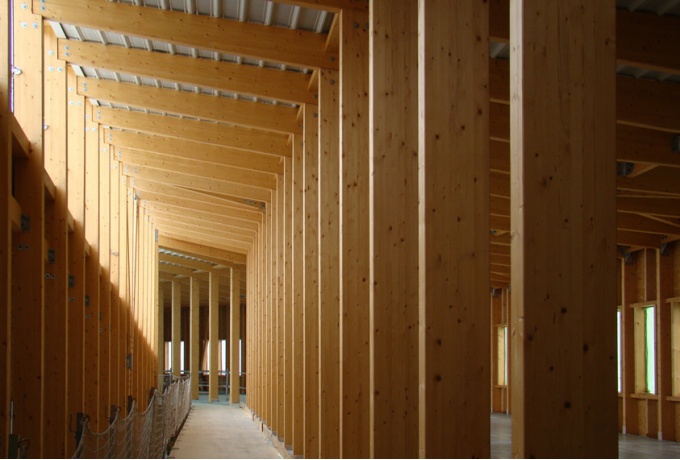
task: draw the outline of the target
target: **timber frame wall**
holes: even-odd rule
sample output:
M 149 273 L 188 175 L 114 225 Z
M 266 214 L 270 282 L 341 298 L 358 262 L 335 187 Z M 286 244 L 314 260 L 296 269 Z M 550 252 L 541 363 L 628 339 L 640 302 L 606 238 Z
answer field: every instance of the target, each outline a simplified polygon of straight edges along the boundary
M 0 186 L 0 453 L 7 450 L 10 400 L 14 407 L 14 432 L 30 440 L 29 456 L 65 457 L 73 452 L 72 422 L 78 412 L 89 413 L 94 429 L 105 430 L 111 406 L 127 407 L 128 395 L 144 404 L 151 388 L 161 386 L 166 338 L 173 340 L 173 373 L 179 374 L 180 318 L 189 316 L 191 342 L 203 332 L 210 338 L 212 369 L 216 368 L 220 287 L 216 265 L 231 269 L 229 304 L 240 306 L 244 282 L 245 308 L 231 308 L 231 352 L 238 334 L 246 339 L 247 407 L 286 448 L 305 458 L 370 457 L 490 457 L 490 411 L 512 413 L 512 457 L 617 457 L 617 429 L 677 440 L 680 392 L 680 253 L 677 209 L 679 161 L 664 150 L 679 130 L 680 85 L 617 77 L 618 61 L 679 73 L 680 62 L 625 39 L 637 33 L 637 23 L 611 3 L 587 0 L 431 0 L 279 0 L 283 4 L 321 8 L 336 15 L 327 36 L 246 23 L 233 26 L 249 37 L 266 37 L 246 44 L 219 19 L 103 0 L 14 0 L 0 0 L 0 35 L 8 37 L 13 16 L 14 45 L 14 76 L 9 64 L 9 39 L 0 41 Z M 217 50 L 313 69 L 296 80 L 278 69 L 261 78 L 209 80 L 157 55 L 112 47 L 101 55 L 121 73 L 128 67 L 154 75 L 295 104 L 275 105 L 78 76 L 70 68 L 99 60 L 92 44 L 55 38 L 46 20 L 71 22 L 180 44 L 226 46 Z M 656 305 L 658 395 L 640 392 L 636 307 Z M 616 394 L 616 305 L 622 310 L 623 392 Z M 168 268 L 175 256 L 163 249 L 194 255 L 214 268 Z M 678 18 L 650 20 L 672 44 L 680 43 Z M 90 105 L 90 99 L 178 114 L 181 118 Z M 616 160 L 654 166 L 629 177 L 616 177 Z M 510 44 L 512 60 L 490 59 L 489 41 Z M 200 293 L 207 292 L 210 323 L 199 328 Z M 199 350 L 190 347 L 191 373 L 198 373 Z M 209 399 L 217 398 L 217 373 L 211 373 Z M 666 195 L 662 213 L 646 207 Z M 173 37 L 178 23 L 189 24 L 181 39 Z M 188 315 L 182 313 L 182 291 L 188 291 Z M 11 82 L 14 86 L 14 112 L 9 111 Z M 501 354 L 499 329 L 507 329 Z

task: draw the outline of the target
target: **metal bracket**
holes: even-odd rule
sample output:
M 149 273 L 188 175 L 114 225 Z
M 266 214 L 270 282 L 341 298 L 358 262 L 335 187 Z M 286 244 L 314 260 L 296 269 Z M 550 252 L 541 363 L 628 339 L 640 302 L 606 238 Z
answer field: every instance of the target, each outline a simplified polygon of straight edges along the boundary
M 90 306 L 90 297 L 89 295 L 85 295 L 84 300 L 85 306 L 88 307 Z
M 56 261 L 56 250 L 53 248 L 49 248 L 48 251 L 48 262 L 54 264 Z
M 630 162 L 617 162 L 617 175 L 620 177 L 625 177 L 632 173 L 634 170 L 634 164 Z
M 674 137 L 673 135 L 672 141 L 671 150 L 675 152 L 680 152 L 680 135 L 675 135 Z
M 70 288 L 74 288 L 75 286 L 75 279 L 74 275 L 69 275 L 68 278 L 68 287 Z
M 127 354 L 126 357 L 126 368 L 128 369 L 132 369 L 133 362 L 133 358 L 132 354 Z
M 672 242 L 665 242 L 660 245 L 660 255 L 663 256 L 669 256 L 671 251 Z
M 30 216 L 23 214 L 21 216 L 21 228 L 22 232 L 27 233 L 31 231 L 31 220 Z

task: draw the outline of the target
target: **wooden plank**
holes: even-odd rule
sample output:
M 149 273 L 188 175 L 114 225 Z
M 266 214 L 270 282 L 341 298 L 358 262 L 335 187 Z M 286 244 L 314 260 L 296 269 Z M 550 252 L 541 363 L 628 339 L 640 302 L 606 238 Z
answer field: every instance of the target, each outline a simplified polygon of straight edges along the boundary
M 11 64 L 22 70 L 21 79 L 14 79 L 13 90 L 13 105 L 14 115 L 30 143 L 31 156 L 13 161 L 14 196 L 21 207 L 22 215 L 30 217 L 30 230 L 13 234 L 11 260 L 12 279 L 11 308 L 11 371 L 9 397 L 14 405 L 13 432 L 31 440 L 30 454 L 37 457 L 43 456 L 43 442 L 41 430 L 43 425 L 42 398 L 44 377 L 43 373 L 42 334 L 44 306 L 44 216 L 45 202 L 44 198 L 43 105 L 34 101 L 43 101 L 43 39 L 42 22 L 19 4 L 13 3 L 13 50 L 32 50 L 30 53 L 15 53 Z
M 94 119 L 105 126 L 114 127 L 157 135 L 165 138 L 182 139 L 231 148 L 283 156 L 291 156 L 291 151 L 286 134 L 282 134 L 213 122 L 182 118 L 175 116 L 154 114 L 120 109 L 93 106 L 92 110 Z
M 51 28 L 44 28 L 44 100 L 45 122 L 50 128 L 44 132 L 45 178 L 51 177 L 50 181 L 54 189 L 54 198 L 45 210 L 45 236 L 47 248 L 54 251 L 55 259 L 49 259 L 45 266 L 45 305 L 68 305 L 68 230 L 66 140 L 66 73 L 62 63 L 57 60 L 54 52 L 56 48 L 56 39 Z M 54 458 L 64 458 L 67 454 L 66 448 L 68 432 L 68 413 L 66 409 L 67 335 L 67 308 L 45 308 L 43 351 L 45 358 L 45 374 L 50 387 L 43 387 L 44 407 L 44 456 Z
M 371 217 L 372 222 L 371 275 L 371 363 L 373 370 L 371 420 L 371 457 L 415 457 L 419 455 L 418 322 L 418 219 L 418 126 L 418 65 L 418 11 L 416 2 L 379 0 L 372 3 L 371 77 L 372 99 L 370 105 L 372 125 L 370 153 L 371 169 Z
M 659 216 L 663 216 L 673 218 L 680 218 L 680 198 L 677 197 L 663 196 L 643 197 L 639 196 L 619 196 L 617 199 L 617 208 L 619 212 L 634 213 L 642 213 Z
M 341 169 L 340 188 L 341 251 L 340 255 L 341 271 L 341 293 L 340 316 L 342 336 L 340 385 L 341 389 L 341 433 L 340 456 L 344 458 L 369 458 L 370 451 L 369 401 L 370 397 L 369 380 L 370 375 L 369 348 L 370 327 L 368 306 L 369 302 L 370 235 L 369 208 L 369 50 L 368 14 L 345 9 L 341 15 L 339 24 L 341 69 L 340 74 L 340 147 Z
M 13 157 L 22 158 L 27 158 L 30 156 L 31 148 L 31 143 L 26 134 L 14 115 L 13 114 L 9 117 L 11 133 L 11 152 Z
M 291 303 L 292 309 L 292 379 L 293 435 L 292 442 L 293 452 L 302 455 L 304 451 L 304 355 L 304 313 L 303 294 L 304 278 L 303 274 L 304 266 L 304 260 L 303 243 L 304 239 L 303 228 L 304 224 L 303 203 L 304 153 L 303 136 L 294 136 L 294 146 L 291 205 L 292 211 L 291 281 L 292 295 Z
M 489 232 L 479 230 L 489 228 L 489 149 L 488 13 L 488 4 L 471 0 L 461 2 L 420 4 L 419 37 L 419 165 L 419 223 L 421 227 L 419 238 L 420 263 L 420 323 L 422 327 L 420 347 L 420 399 L 422 419 L 420 423 L 420 456 L 427 458 L 490 457 L 490 372 L 489 301 Z M 399 170 L 399 174 L 410 182 L 410 169 L 406 169 L 407 175 Z M 440 75 L 451 75 L 446 80 Z
M 277 406 L 276 434 L 279 441 L 285 446 L 285 440 L 288 428 L 285 422 L 285 339 L 285 249 L 285 181 L 284 176 L 280 174 L 276 194 L 276 233 L 275 237 L 276 243 L 276 299 L 275 312 L 276 318 L 275 322 L 276 334 L 276 353 L 275 358 L 277 362 L 276 367 L 277 376 L 274 401 Z
M 200 339 L 199 335 L 200 325 L 200 317 L 199 313 L 200 309 L 200 285 L 201 281 L 196 277 L 191 276 L 190 285 L 190 346 L 191 350 L 190 367 L 190 372 L 192 377 L 191 390 L 191 397 L 194 401 L 199 399 L 199 368 L 200 370 L 199 355 Z
M 657 310 L 656 334 L 657 340 L 658 368 L 657 392 L 659 397 L 658 416 L 658 437 L 670 441 L 676 441 L 675 416 L 675 403 L 668 400 L 668 396 L 673 396 L 673 366 L 672 349 L 673 329 L 672 306 L 659 304 Z M 665 254 L 657 250 L 654 257 L 656 290 L 658 299 L 665 299 L 673 294 L 673 259 L 670 253 Z
M 316 103 L 316 95 L 308 90 L 309 75 L 294 71 L 283 71 L 279 69 L 240 64 L 210 59 L 195 58 L 188 56 L 143 50 L 119 46 L 62 39 L 59 43 L 59 58 L 72 64 L 134 75 L 184 84 L 290 103 Z
M 168 184 L 183 187 L 187 187 L 193 189 L 220 193 L 228 195 L 239 196 L 243 198 L 264 201 L 270 198 L 269 190 L 258 187 L 191 175 L 177 172 L 170 172 L 142 166 L 137 166 L 122 164 L 122 169 L 124 174 L 132 178 L 138 178 L 151 181 L 160 182 L 164 182 Z
M 321 71 L 319 79 L 319 206 L 319 325 L 320 383 L 319 406 L 320 413 L 319 428 L 320 458 L 338 458 L 340 453 L 340 391 L 339 384 L 340 374 L 339 297 L 340 293 L 339 236 L 339 166 L 339 73 L 332 71 Z
M 284 181 L 284 197 L 283 201 L 285 208 L 284 213 L 284 271 L 283 275 L 284 315 L 284 378 L 285 430 L 284 443 L 287 450 L 292 450 L 295 433 L 293 422 L 294 416 L 293 396 L 294 392 L 293 385 L 293 284 L 292 276 L 293 270 L 292 248 L 293 244 L 293 158 L 286 158 Z M 294 146 L 294 158 L 298 147 Z
M 188 15 L 182 12 L 140 7 L 126 4 L 117 4 L 101 0 L 92 1 L 80 0 L 54 0 L 44 1 L 34 0 L 33 4 L 35 12 L 50 20 L 162 41 L 185 46 L 228 54 L 261 59 L 306 68 L 337 68 L 337 63 L 333 55 L 325 52 L 323 45 L 324 36 L 313 32 L 268 26 L 200 15 Z
M 617 456 L 617 399 L 612 387 L 616 377 L 614 312 L 616 304 L 615 250 L 616 188 L 611 168 L 615 158 L 615 77 L 611 70 L 615 65 L 615 6 L 576 0 L 554 3 L 525 0 L 511 3 L 511 85 L 512 271 L 513 308 L 511 325 L 513 338 L 512 405 L 513 416 L 512 451 L 514 457 L 546 456 L 609 457 Z M 570 93 L 569 102 L 560 95 Z M 545 413 L 555 414 L 548 420 Z
M 149 152 L 136 151 L 116 148 L 116 156 L 118 160 L 130 165 L 142 166 L 168 172 L 177 172 L 198 177 L 244 185 L 253 187 L 274 189 L 275 184 L 275 175 L 253 170 L 249 170 L 197 161 L 193 159 L 186 159 Z
M 91 99 L 106 101 L 192 117 L 282 133 L 300 133 L 301 129 L 296 120 L 296 109 L 287 106 L 251 102 L 245 100 L 180 91 L 92 78 L 78 77 L 78 93 Z
M 110 186 L 110 249 L 111 253 L 110 266 L 111 296 L 111 365 L 110 388 L 112 405 L 120 406 L 124 397 L 121 393 L 120 383 L 122 371 L 121 364 L 125 360 L 121 347 L 121 317 L 120 312 L 121 308 L 120 295 L 120 267 L 119 263 L 120 247 L 120 223 L 119 200 L 121 179 L 120 170 L 117 162 L 110 162 L 109 166 Z M 162 318 L 159 318 L 159 327 L 162 331 Z M 162 363 L 162 354 L 160 359 Z
M 230 227 L 215 223 L 209 225 L 204 222 L 188 220 L 186 218 L 183 222 L 179 222 L 171 216 L 165 216 L 154 214 L 153 219 L 154 224 L 159 228 L 173 227 L 177 229 L 181 229 L 215 236 L 252 245 L 254 241 L 254 235 L 248 234 L 244 235 L 242 230 L 238 229 L 234 229 Z
M 240 331 L 241 318 L 240 315 L 241 311 L 240 278 L 240 270 L 233 268 L 231 269 L 230 292 L 230 334 L 229 332 L 230 344 L 229 348 L 230 354 L 230 362 L 229 366 L 230 372 L 230 384 L 229 401 L 232 405 L 240 403 L 240 370 L 239 372 L 240 357 L 239 353 L 241 336 Z
M 304 123 L 304 145 L 305 149 L 304 166 L 304 214 L 305 218 L 303 230 L 304 236 L 304 292 L 303 296 L 304 314 L 304 380 L 304 395 L 305 399 L 304 420 L 304 438 L 305 442 L 303 454 L 304 458 L 319 458 L 319 452 L 319 270 L 319 193 L 318 166 L 319 160 L 318 119 L 319 114 L 317 106 L 306 105 Z
M 680 197 L 680 185 L 677 180 L 677 168 L 659 167 L 640 176 L 632 178 L 622 177 L 617 177 L 617 189 L 634 192 L 654 192 L 657 194 L 672 196 L 677 198 Z
M 181 236 L 192 237 L 196 239 L 206 240 L 210 240 L 224 247 L 229 246 L 234 252 L 239 252 L 243 254 L 247 254 L 250 247 L 251 243 L 243 241 L 241 237 L 229 235 L 222 235 L 217 231 L 206 230 L 199 228 L 194 228 L 183 225 L 156 221 L 155 223 L 159 231 L 165 234 L 171 234 Z
M 100 310 L 101 314 L 99 332 L 100 353 L 99 360 L 99 375 L 100 391 L 99 406 L 103 421 L 110 420 L 112 415 L 110 409 L 112 400 L 111 394 L 111 277 L 110 267 L 111 263 L 111 192 L 110 178 L 111 160 L 109 148 L 100 142 L 99 173 L 99 185 L 100 189 L 99 198 L 99 253 L 101 269 L 100 301 Z M 95 129 L 99 129 L 98 125 L 94 124 Z
M 152 152 L 164 155 L 186 159 L 193 159 L 197 161 L 276 174 L 281 174 L 283 170 L 283 164 L 280 158 L 275 156 L 197 142 L 166 137 L 125 131 L 106 129 L 104 138 L 106 143 L 117 146 L 116 151 L 127 148 Z

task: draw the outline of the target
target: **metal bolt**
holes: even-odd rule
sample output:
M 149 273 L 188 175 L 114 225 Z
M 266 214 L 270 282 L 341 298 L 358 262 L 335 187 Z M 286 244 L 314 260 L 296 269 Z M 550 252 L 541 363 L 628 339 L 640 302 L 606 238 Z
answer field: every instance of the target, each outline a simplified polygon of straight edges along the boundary
M 48 69 L 51 73 L 52 72 L 54 71 L 54 67 L 53 66 L 49 66 Z
M 53 50 L 49 50 L 48 54 L 51 56 L 55 55 L 54 54 L 54 51 Z
M 58 67 L 58 71 L 61 72 L 63 71 L 63 68 L 62 67 Z
M 27 23 L 26 22 L 22 22 L 21 24 L 23 28 L 26 28 L 27 27 Z
M 34 29 L 38 29 L 38 23 L 33 23 L 33 27 Z
M 41 6 L 40 8 L 43 12 L 44 10 L 45 12 L 46 8 L 45 6 Z
M 22 3 L 21 8 L 23 9 L 27 9 L 28 7 L 26 3 Z
M 357 29 L 359 28 L 359 24 L 356 22 L 354 22 L 353 25 L 354 28 Z

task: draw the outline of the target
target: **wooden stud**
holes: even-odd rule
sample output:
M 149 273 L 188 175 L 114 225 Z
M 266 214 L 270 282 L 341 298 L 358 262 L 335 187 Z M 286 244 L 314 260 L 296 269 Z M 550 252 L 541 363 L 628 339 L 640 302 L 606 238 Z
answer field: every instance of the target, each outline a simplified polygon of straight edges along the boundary
M 489 206 L 488 11 L 488 4 L 474 0 L 454 2 L 437 2 L 419 3 L 419 187 L 420 369 L 420 410 L 424 417 L 420 421 L 420 456 L 425 458 L 438 457 L 474 457 L 485 458 L 490 456 L 490 395 L 489 279 Z
M 110 379 L 111 389 L 111 405 L 125 407 L 121 403 L 125 397 L 121 393 L 120 383 L 122 372 L 122 364 L 125 358 L 120 346 L 121 342 L 121 323 L 120 312 L 121 308 L 120 287 L 120 226 L 119 199 L 121 178 L 119 163 L 111 160 L 109 172 L 110 180 L 110 249 L 111 253 L 110 266 L 111 296 L 111 375 Z M 163 328 L 162 315 L 159 319 L 159 331 Z M 163 363 L 162 354 L 159 362 Z M 159 353 L 163 353 L 161 348 Z
M 240 342 L 241 338 L 240 329 L 241 320 L 240 315 L 241 306 L 240 296 L 240 271 L 235 268 L 231 268 L 230 293 L 230 331 L 229 335 L 230 339 L 230 386 L 229 401 L 232 405 L 240 403 L 240 372 L 239 368 L 240 362 Z
M 209 402 L 215 402 L 219 400 L 218 391 L 218 345 L 219 339 L 218 335 L 219 323 L 219 282 L 217 273 L 210 273 L 209 278 L 209 287 L 210 291 L 209 304 L 209 344 L 210 350 L 209 373 Z
M 304 292 L 303 296 L 304 314 L 304 424 L 304 458 L 319 458 L 319 301 L 319 171 L 318 167 L 319 161 L 318 120 L 319 114 L 317 106 L 306 105 L 304 123 L 304 145 L 305 149 L 304 166 L 304 236 Z
M 99 150 L 99 186 L 100 190 L 99 197 L 99 254 L 101 269 L 101 282 L 99 299 L 101 316 L 99 324 L 99 338 L 100 348 L 99 371 L 100 392 L 99 405 L 103 421 L 110 420 L 113 414 L 110 413 L 111 401 L 111 280 L 110 268 L 111 264 L 111 227 L 110 210 L 111 206 L 110 181 L 111 156 L 109 147 L 104 145 L 100 141 Z
M 676 441 L 675 418 L 675 403 L 667 398 L 673 396 L 673 377 L 672 344 L 673 332 L 678 333 L 672 330 L 672 305 L 664 301 L 673 295 L 673 284 L 672 279 L 673 261 L 670 254 L 664 254 L 657 248 L 655 252 L 656 289 L 658 302 L 656 335 L 657 339 L 658 372 L 657 393 L 659 397 L 658 418 L 657 422 L 659 438 L 670 441 Z
M 11 267 L 12 241 L 12 220 L 10 216 L 11 202 L 11 187 L 12 137 L 10 121 L 12 117 L 9 109 L 10 105 L 10 96 L 9 92 L 10 84 L 10 51 L 8 46 L 0 46 L 0 223 L 0 282 L 0 332 L 0 382 L 0 440 L 8 439 L 9 429 L 9 391 L 11 383 L 11 339 L 12 271 Z M 0 41 L 10 44 L 10 35 L 11 1 L 3 0 L 0 3 Z
M 418 397 L 418 264 L 418 126 L 417 55 L 418 13 L 416 2 L 375 0 L 372 5 L 370 37 L 371 99 L 369 103 L 371 126 L 370 142 L 371 258 L 370 340 L 372 379 L 370 390 L 371 400 L 370 428 L 371 432 L 371 457 L 418 457 Z
M 340 391 L 339 387 L 340 371 L 339 303 L 340 281 L 339 250 L 339 162 L 339 73 L 334 71 L 321 71 L 319 81 L 319 231 L 319 328 L 320 382 L 319 407 L 320 413 L 319 428 L 320 458 L 338 458 L 340 454 Z
M 181 375 L 180 361 L 181 323 L 181 308 L 182 304 L 181 293 L 181 285 L 177 282 L 173 282 L 172 285 L 172 342 L 172 361 L 171 366 L 172 370 L 173 380 L 178 379 Z
M 284 392 L 285 432 L 284 441 L 287 449 L 292 450 L 294 434 L 293 419 L 294 412 L 293 401 L 293 312 L 293 284 L 292 280 L 293 266 L 292 253 L 293 237 L 292 233 L 293 227 L 293 158 L 286 158 L 284 178 L 284 236 L 283 288 L 284 328 L 283 336 L 284 342 L 284 354 L 283 358 L 284 372 Z
M 156 312 L 156 320 L 157 334 L 156 338 L 157 358 L 156 374 L 157 380 L 157 390 L 162 393 L 164 391 L 165 357 L 164 323 L 164 289 L 159 286 L 158 300 L 159 298 L 158 308 Z
M 44 43 L 45 53 L 44 60 L 45 122 L 50 128 L 44 132 L 45 162 L 45 173 L 51 177 L 56 191 L 54 201 L 45 209 L 45 238 L 49 249 L 54 251 L 55 258 L 46 264 L 45 305 L 64 305 L 65 308 L 45 308 L 43 350 L 45 358 L 45 375 L 50 384 L 43 387 L 44 409 L 44 448 L 43 453 L 46 457 L 63 458 L 67 455 L 68 413 L 66 409 L 67 335 L 68 275 L 68 231 L 66 139 L 66 67 L 55 57 L 56 38 L 50 28 L 44 28 Z
M 340 50 L 341 68 L 339 77 L 340 91 L 340 197 L 341 243 L 340 260 L 342 281 L 340 291 L 341 370 L 340 377 L 341 429 L 340 456 L 344 458 L 369 458 L 370 452 L 369 400 L 370 396 L 369 327 L 369 241 L 369 103 L 369 48 L 368 17 L 366 13 L 349 10 L 343 10 L 340 20 Z
M 303 205 L 304 149 L 302 136 L 294 136 L 294 144 L 292 193 L 291 200 L 292 215 L 291 278 L 292 296 L 291 300 L 292 330 L 291 340 L 292 344 L 292 413 L 293 430 L 292 442 L 293 452 L 302 455 L 304 450 L 304 362 L 303 358 L 304 350 L 304 332 L 303 328 L 304 320 L 303 288 L 304 278 L 303 274 L 304 260 L 303 243 L 304 239 L 303 228 L 304 222 Z
M 617 455 L 616 413 L 615 306 L 616 185 L 614 181 L 615 139 L 615 10 L 613 4 L 600 4 L 579 0 L 568 0 L 556 3 L 523 0 L 510 4 L 511 86 L 512 280 L 513 392 L 512 454 L 517 457 L 539 456 L 613 457 Z M 571 94 L 568 101 L 560 95 Z M 544 413 L 555 415 L 546 420 Z

